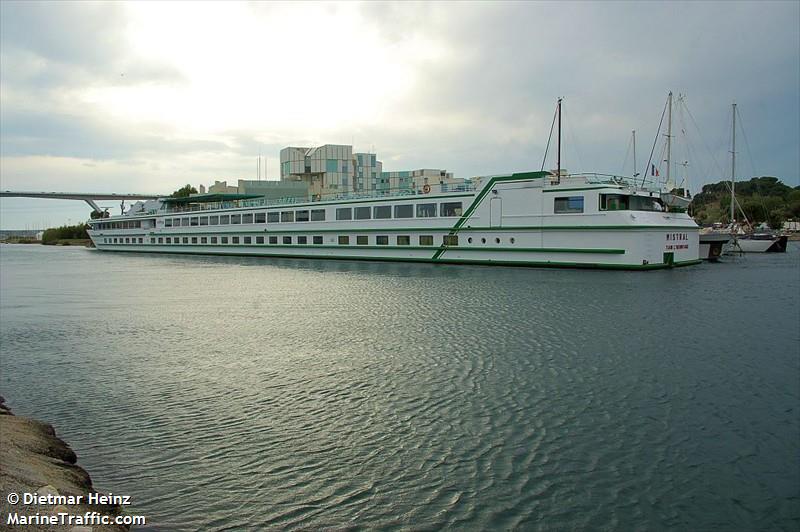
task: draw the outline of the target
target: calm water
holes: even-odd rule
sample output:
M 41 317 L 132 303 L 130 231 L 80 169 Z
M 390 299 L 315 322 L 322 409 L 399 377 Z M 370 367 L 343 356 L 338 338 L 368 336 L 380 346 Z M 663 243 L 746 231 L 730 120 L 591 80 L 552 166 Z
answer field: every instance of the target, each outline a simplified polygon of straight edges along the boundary
M 0 246 L 0 390 L 16 413 L 52 422 L 92 475 L 98 489 L 131 496 L 136 508 L 157 530 L 261 528 L 504 529 L 796 530 L 800 524 L 800 250 L 794 243 L 786 255 L 751 255 L 737 261 L 661 272 L 609 272 L 120 254 L 37 246 Z

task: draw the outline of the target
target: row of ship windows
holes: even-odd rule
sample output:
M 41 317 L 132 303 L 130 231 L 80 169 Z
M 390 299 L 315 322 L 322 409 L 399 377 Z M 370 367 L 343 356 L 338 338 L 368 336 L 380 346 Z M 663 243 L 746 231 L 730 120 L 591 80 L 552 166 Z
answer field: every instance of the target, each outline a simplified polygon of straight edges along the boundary
M 463 212 L 462 202 L 447 202 L 438 204 L 434 203 L 393 205 L 335 208 L 335 217 L 337 221 L 380 219 L 394 219 L 449 217 L 460 217 Z M 307 222 L 326 221 L 326 209 L 304 209 L 300 210 L 262 212 L 239 214 L 168 218 L 164 219 L 164 227 L 207 226 L 237 224 Z M 102 222 L 94 225 L 95 230 L 141 228 L 141 221 L 125 221 L 123 222 Z
M 255 245 L 268 244 L 275 245 L 279 244 L 279 238 L 275 236 L 226 236 L 194 237 L 179 237 L 149 237 L 149 244 L 184 244 L 217 245 L 234 244 Z M 144 244 L 144 237 L 106 237 L 102 240 L 106 244 Z M 281 236 L 280 243 L 288 245 L 294 244 L 303 245 L 308 244 L 308 236 Z M 442 235 L 442 245 L 457 246 L 459 242 L 459 235 Z M 419 246 L 434 246 L 434 235 L 418 235 L 418 242 Z M 411 237 L 407 235 L 397 235 L 394 240 L 397 246 L 411 245 Z M 376 235 L 374 245 L 389 245 L 389 235 Z M 369 245 L 369 235 L 357 235 L 355 239 L 355 245 Z M 336 242 L 340 245 L 350 245 L 350 235 L 338 235 Z M 313 245 L 323 245 L 323 236 L 311 236 Z M 481 244 L 487 244 L 487 238 L 480 238 Z M 473 244 L 473 237 L 468 237 L 466 242 Z M 500 237 L 494 239 L 496 244 L 501 244 Z M 508 242 L 515 244 L 515 238 L 511 237 Z
M 279 237 L 275 236 L 218 236 L 204 237 L 149 237 L 149 244 L 186 244 L 215 245 L 236 244 L 252 245 L 269 244 L 274 245 L 279 244 Z M 144 237 L 104 237 L 103 244 L 144 244 Z M 280 243 L 289 245 L 294 244 L 303 245 L 309 243 L 307 236 L 282 236 Z M 434 235 L 419 235 L 418 240 L 420 246 L 434 246 Z M 451 246 L 458 245 L 458 235 L 443 235 L 442 244 Z M 396 235 L 396 246 L 411 245 L 411 237 L 407 235 Z M 376 235 L 375 240 L 375 245 L 389 245 L 389 235 Z M 369 245 L 369 235 L 360 235 L 355 237 L 355 245 Z M 341 235 L 336 238 L 339 245 L 350 245 L 350 235 Z M 311 236 L 311 242 L 315 245 L 323 245 L 323 236 Z
M 462 202 L 448 202 L 439 204 L 435 203 L 375 206 L 335 208 L 335 218 L 338 221 L 381 219 L 399 219 L 414 218 L 416 213 L 416 218 L 451 217 L 462 216 L 463 210 Z M 326 220 L 326 209 L 305 209 L 293 211 L 277 211 L 227 215 L 174 218 L 164 219 L 165 227 L 267 223 L 312 222 Z

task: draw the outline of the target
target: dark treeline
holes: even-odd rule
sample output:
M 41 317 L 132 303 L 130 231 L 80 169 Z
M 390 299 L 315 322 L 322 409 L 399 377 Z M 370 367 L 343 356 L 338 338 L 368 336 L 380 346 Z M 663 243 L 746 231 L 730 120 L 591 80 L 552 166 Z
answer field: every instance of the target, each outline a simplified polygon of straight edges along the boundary
M 741 221 L 742 210 L 749 221 L 755 225 L 765 222 L 771 227 L 777 229 L 787 220 L 800 220 L 800 187 L 791 188 L 774 177 L 759 177 L 735 183 L 735 197 L 741 209 L 736 209 L 737 220 Z M 691 206 L 693 217 L 701 223 L 729 222 L 731 198 L 730 184 L 727 180 L 705 185 L 700 193 L 694 196 Z
M 42 237 L 42 244 L 48 244 L 55 243 L 60 240 L 73 239 L 89 239 L 88 231 L 88 225 L 84 224 L 80 224 L 78 225 L 69 226 L 65 225 L 60 227 L 45 230 Z

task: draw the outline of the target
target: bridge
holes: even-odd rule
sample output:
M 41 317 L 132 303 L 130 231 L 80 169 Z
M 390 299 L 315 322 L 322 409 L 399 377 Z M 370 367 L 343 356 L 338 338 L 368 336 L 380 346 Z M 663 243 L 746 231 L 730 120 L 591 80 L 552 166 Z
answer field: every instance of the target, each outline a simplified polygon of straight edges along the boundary
M 102 193 L 80 193 L 58 192 L 41 192 L 19 191 L 9 191 L 0 191 L 0 197 L 15 197 L 38 198 L 55 199 L 82 200 L 89 204 L 96 212 L 101 213 L 103 212 L 94 201 L 111 200 L 120 200 L 123 204 L 125 200 L 144 200 L 157 199 L 166 195 L 130 194 Z

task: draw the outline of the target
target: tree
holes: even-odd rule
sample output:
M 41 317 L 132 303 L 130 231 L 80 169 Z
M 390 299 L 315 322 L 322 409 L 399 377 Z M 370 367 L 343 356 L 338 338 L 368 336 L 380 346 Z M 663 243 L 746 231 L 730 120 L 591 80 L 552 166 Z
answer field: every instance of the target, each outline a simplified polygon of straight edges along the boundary
M 184 198 L 189 196 L 192 194 L 197 194 L 197 190 L 189 184 L 186 184 L 185 186 L 177 190 L 171 194 L 171 197 L 178 198 Z

